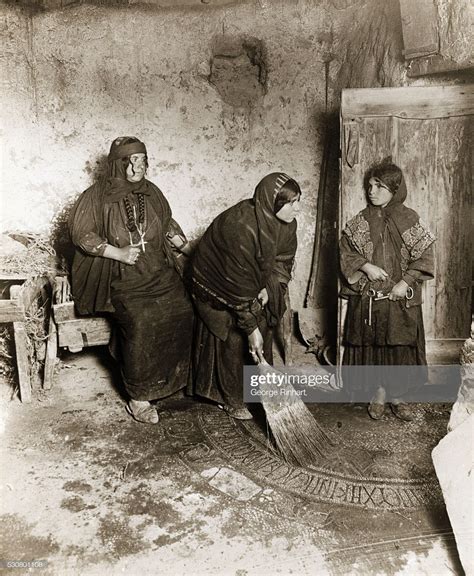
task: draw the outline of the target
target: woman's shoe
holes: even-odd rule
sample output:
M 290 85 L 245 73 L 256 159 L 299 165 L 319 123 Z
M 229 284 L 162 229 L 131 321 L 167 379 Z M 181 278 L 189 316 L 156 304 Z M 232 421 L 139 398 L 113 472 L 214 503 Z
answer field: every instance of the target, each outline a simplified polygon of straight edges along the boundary
M 408 404 L 401 402 L 396 403 L 391 403 L 391 409 L 394 415 L 398 418 L 405 421 L 414 421 L 414 415 L 411 409 Z
M 245 406 L 238 408 L 233 407 L 226 405 L 219 405 L 219 407 L 228 413 L 232 418 L 240 420 L 249 420 L 253 419 L 253 417 L 249 410 Z
M 379 420 L 383 417 L 385 409 L 385 403 L 386 393 L 383 387 L 379 386 L 375 393 L 375 394 L 370 403 L 367 410 L 370 417 L 375 420 Z
M 370 417 L 375 420 L 379 420 L 383 417 L 385 409 L 385 404 L 383 403 L 379 403 L 373 400 L 369 405 L 367 410 Z
M 126 406 L 127 412 L 137 421 L 141 423 L 145 423 L 154 424 L 158 423 L 159 419 L 158 413 L 154 407 L 147 401 L 142 401 L 130 400 Z

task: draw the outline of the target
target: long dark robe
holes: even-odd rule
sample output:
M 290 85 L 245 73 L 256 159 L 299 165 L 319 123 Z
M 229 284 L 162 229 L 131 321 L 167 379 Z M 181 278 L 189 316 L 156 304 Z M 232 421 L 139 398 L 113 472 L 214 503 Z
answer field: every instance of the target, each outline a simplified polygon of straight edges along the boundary
M 172 219 L 169 205 L 160 190 L 149 181 L 143 180 L 135 186 L 118 179 L 105 179 L 85 191 L 76 202 L 70 218 L 70 231 L 76 250 L 72 271 L 72 283 L 73 295 L 78 311 L 83 314 L 109 313 L 114 321 L 113 353 L 119 362 L 126 391 L 134 400 L 153 400 L 165 397 L 186 386 L 190 369 L 193 316 L 191 303 L 178 272 L 172 248 L 167 238 L 181 231 Z M 124 202 L 126 198 L 137 215 L 139 211 L 138 193 L 143 195 L 145 210 L 144 235 L 145 247 L 135 265 L 130 266 L 102 256 L 107 244 L 122 248 L 141 239 L 137 231 L 130 232 Z
M 264 339 L 264 353 L 267 360 L 272 362 L 272 328 L 277 325 L 285 310 L 284 296 L 290 278 L 296 250 L 296 221 L 288 224 L 277 219 L 273 212 L 274 197 L 289 178 L 285 174 L 276 173 L 269 175 L 258 184 L 253 200 L 244 200 L 218 216 L 206 231 L 197 248 L 193 261 L 192 272 L 193 294 L 199 317 L 197 324 L 194 357 L 194 392 L 200 396 L 238 408 L 242 406 L 243 391 L 242 384 L 243 365 L 253 363 L 248 352 L 247 336 L 258 327 Z M 256 297 L 263 288 L 267 289 L 269 301 L 266 307 L 262 308 Z
M 342 295 L 349 299 L 345 327 L 343 364 L 350 366 L 426 366 L 425 338 L 421 306 L 422 302 L 421 286 L 423 281 L 434 277 L 433 245 L 434 238 L 421 221 L 417 213 L 403 205 L 406 195 L 405 183 L 404 179 L 386 209 L 370 205 L 349 221 L 343 233 L 340 244 L 340 255 L 341 269 L 344 279 Z M 347 368 L 344 372 L 344 381 L 348 383 L 352 396 L 356 397 L 358 391 L 362 390 L 371 395 L 379 385 L 384 386 L 391 398 L 402 398 L 426 381 L 427 369 L 413 369 L 398 379 L 386 371 L 369 369 L 365 378 L 362 372 L 357 372 L 357 376 Z M 367 293 L 370 287 L 387 295 L 393 286 L 402 279 L 413 289 L 414 297 L 410 300 L 391 301 L 387 299 L 372 302 L 372 323 L 368 325 L 369 298 Z M 384 282 L 369 282 L 367 277 L 360 269 L 367 261 L 384 269 L 390 277 Z

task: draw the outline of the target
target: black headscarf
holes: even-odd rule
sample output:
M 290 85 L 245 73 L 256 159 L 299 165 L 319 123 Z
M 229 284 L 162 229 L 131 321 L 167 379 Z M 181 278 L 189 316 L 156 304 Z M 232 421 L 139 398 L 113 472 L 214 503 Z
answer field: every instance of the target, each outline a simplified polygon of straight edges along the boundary
M 255 299 L 262 288 L 266 287 L 272 291 L 272 282 L 276 287 L 280 282 L 285 285 L 289 281 L 297 245 L 296 234 L 296 221 L 289 223 L 282 222 L 274 215 L 274 204 L 276 196 L 286 182 L 293 179 L 283 173 L 272 173 L 263 178 L 257 186 L 252 200 L 245 200 L 230 208 L 218 216 L 206 231 L 197 248 L 193 263 L 193 273 L 194 279 L 218 297 L 231 305 L 238 305 Z
M 128 181 L 126 171 L 130 156 L 134 154 L 142 153 L 147 155 L 147 151 L 144 143 L 133 137 L 121 137 L 113 140 L 108 157 L 107 173 L 104 184 L 104 191 L 107 197 L 107 202 L 119 201 L 132 192 L 150 195 L 150 190 L 148 185 L 148 181 L 144 178 L 137 182 L 132 182 Z

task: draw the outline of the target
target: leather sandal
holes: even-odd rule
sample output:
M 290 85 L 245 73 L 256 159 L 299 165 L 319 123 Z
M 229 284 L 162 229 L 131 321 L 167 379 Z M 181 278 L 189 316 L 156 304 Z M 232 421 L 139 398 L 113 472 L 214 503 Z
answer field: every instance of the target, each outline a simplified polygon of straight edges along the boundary
M 391 409 L 394 415 L 398 418 L 404 421 L 414 421 L 414 415 L 411 409 L 407 403 L 399 402 L 401 403 L 391 403 Z
M 370 417 L 375 420 L 379 420 L 383 417 L 385 409 L 385 405 L 386 404 L 373 401 L 372 400 L 367 409 Z
M 158 423 L 159 419 L 158 414 L 156 410 L 151 404 L 147 402 L 147 404 L 139 407 L 133 407 L 129 402 L 126 406 L 127 412 L 137 421 L 141 423 L 145 423 L 154 424 Z

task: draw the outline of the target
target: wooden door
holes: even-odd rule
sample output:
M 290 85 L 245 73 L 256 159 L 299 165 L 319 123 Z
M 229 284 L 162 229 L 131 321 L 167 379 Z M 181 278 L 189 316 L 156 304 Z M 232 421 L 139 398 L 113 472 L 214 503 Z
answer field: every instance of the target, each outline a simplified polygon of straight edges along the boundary
M 435 279 L 424 284 L 423 305 L 428 357 L 430 363 L 444 362 L 448 356 L 455 356 L 463 341 L 469 336 L 471 319 L 472 247 L 471 164 L 472 115 L 474 111 L 474 85 L 460 86 L 364 89 L 343 90 L 341 109 L 341 164 L 339 230 L 343 229 L 346 222 L 366 205 L 365 196 L 362 184 L 365 171 L 375 162 L 389 155 L 403 171 L 406 179 L 408 194 L 405 205 L 416 210 L 435 235 Z M 345 309 L 342 300 L 339 306 L 339 359 L 341 355 L 341 338 Z

